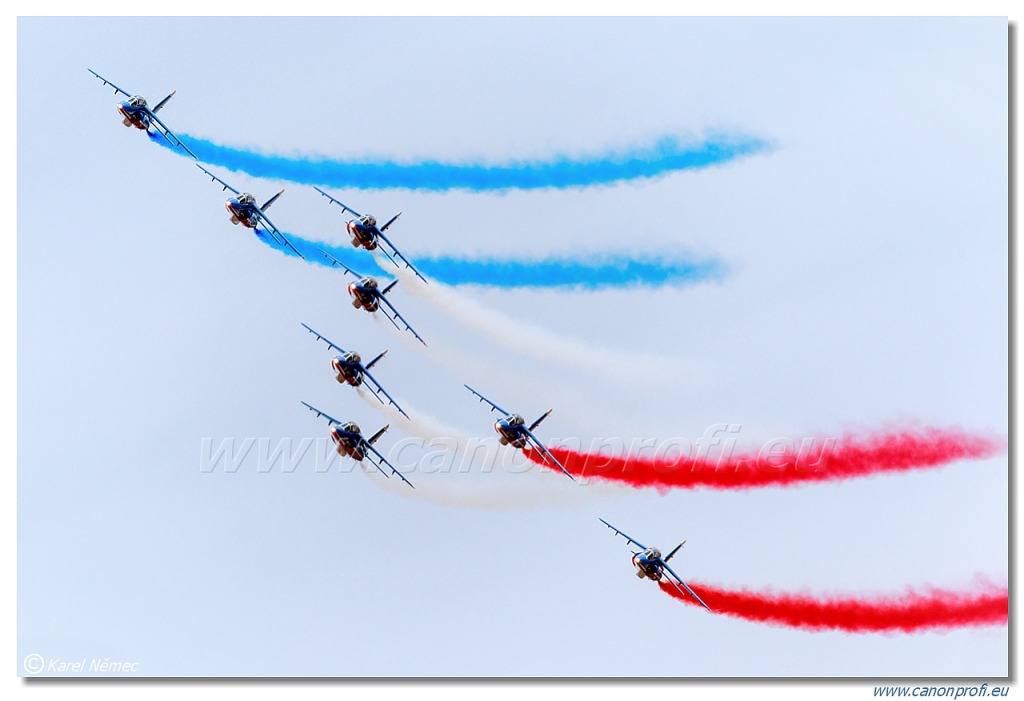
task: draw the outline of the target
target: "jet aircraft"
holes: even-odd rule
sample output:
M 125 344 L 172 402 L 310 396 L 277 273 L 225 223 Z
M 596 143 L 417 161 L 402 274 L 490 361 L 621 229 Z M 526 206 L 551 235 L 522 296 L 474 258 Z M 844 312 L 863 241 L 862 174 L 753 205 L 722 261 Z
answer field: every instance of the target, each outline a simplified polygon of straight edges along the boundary
M 399 280 L 394 280 L 381 290 L 375 277 L 369 276 L 361 276 L 346 266 L 329 253 L 320 249 L 320 252 L 336 266 L 341 268 L 344 272 L 352 275 L 358 279 L 348 285 L 348 291 L 352 298 L 352 307 L 372 313 L 380 310 L 397 329 L 402 329 L 398 322 L 426 347 L 425 341 L 401 315 L 385 295 L 397 284 Z
M 409 486 L 415 488 L 373 445 L 385 432 L 389 428 L 387 424 L 368 439 L 363 437 L 359 425 L 354 422 L 341 422 L 309 404 L 303 401 L 302 404 L 319 416 L 326 418 L 331 425 L 330 435 L 336 446 L 337 451 L 340 455 L 349 457 L 359 462 L 368 461 L 387 477 L 391 477 L 383 468 L 386 466 Z
M 304 323 L 302 324 L 307 330 L 340 354 L 332 358 L 331 365 L 336 374 L 336 378 L 339 383 L 346 383 L 354 387 L 363 385 L 369 388 L 381 403 L 387 403 L 393 406 L 405 417 L 409 418 L 407 414 L 383 388 L 377 380 L 370 374 L 369 370 L 386 355 L 387 349 L 381 353 L 364 366 L 360 354 L 354 351 L 346 351 Z
M 225 201 L 225 207 L 231 216 L 231 222 L 236 225 L 240 223 L 246 227 L 254 229 L 261 227 L 268 232 L 277 244 L 287 246 L 300 258 L 305 258 L 268 218 L 265 212 L 280 196 L 284 192 L 284 188 L 268 200 L 261 206 L 257 206 L 255 197 L 251 193 L 241 192 L 231 186 L 207 170 L 197 163 L 197 167 L 222 186 L 223 191 L 230 191 L 234 194 Z
M 342 208 L 343 212 L 347 212 L 357 217 L 346 222 L 346 230 L 351 238 L 352 246 L 372 251 L 379 248 L 395 265 L 399 267 L 398 259 L 422 280 L 427 282 L 423 276 L 405 257 L 386 236 L 384 232 L 397 220 L 401 213 L 397 214 L 382 226 L 378 227 L 376 218 L 370 214 L 363 215 L 344 204 L 319 188 L 314 186 L 317 191 L 333 203 Z
M 521 415 L 511 413 L 500 407 L 469 386 L 464 385 L 469 391 L 491 407 L 491 411 L 497 411 L 505 416 L 494 422 L 494 429 L 499 435 L 499 442 L 503 445 L 511 445 L 521 450 L 529 446 L 538 450 L 546 460 L 554 464 L 567 476 L 571 479 L 575 479 L 547 449 L 532 432 L 552 413 L 551 408 L 527 427 Z
M 198 157 L 155 115 L 174 95 L 176 91 L 167 96 L 151 109 L 145 98 L 138 94 L 133 95 L 104 78 L 91 69 L 86 69 L 105 84 L 114 88 L 115 94 L 122 94 L 127 98 L 117 104 L 117 109 L 122 117 L 124 126 L 129 127 L 133 126 L 150 134 L 151 128 L 160 134 L 173 146 L 180 148 L 198 161 Z
M 647 547 L 613 526 L 603 519 L 598 519 L 618 534 L 626 538 L 628 542 L 639 547 L 642 551 L 633 551 L 632 564 L 637 568 L 636 573 L 637 577 L 642 579 L 646 578 L 659 582 L 663 577 L 673 584 L 678 591 L 685 596 L 680 586 L 691 596 L 706 609 L 710 611 L 710 607 L 675 573 L 667 563 L 681 548 L 685 544 L 685 540 L 673 549 L 667 556 L 662 557 L 659 548 Z M 671 576 L 665 575 L 667 571 Z

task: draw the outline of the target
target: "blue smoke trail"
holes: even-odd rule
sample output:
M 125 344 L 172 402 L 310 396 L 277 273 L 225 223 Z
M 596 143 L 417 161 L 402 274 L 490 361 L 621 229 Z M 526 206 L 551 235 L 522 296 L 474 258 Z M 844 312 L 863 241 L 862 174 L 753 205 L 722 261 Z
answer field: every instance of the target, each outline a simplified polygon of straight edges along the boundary
M 444 256 L 418 258 L 413 262 L 424 275 L 449 285 L 475 284 L 506 288 L 572 288 L 592 290 L 617 287 L 651 287 L 669 285 L 677 286 L 720 280 L 728 271 L 721 260 L 661 256 L 644 258 L 605 254 L 598 256 L 530 260 L 484 259 L 474 260 Z M 336 268 L 318 249 L 325 251 L 358 274 L 384 275 L 394 277 L 393 272 L 382 269 L 375 258 L 366 251 L 348 246 L 336 246 L 308 240 L 290 233 L 285 233 L 288 239 L 308 262 Z M 261 242 L 284 254 L 297 257 L 291 249 L 276 242 L 268 232 L 256 228 L 254 232 Z
M 402 163 L 386 160 L 346 160 L 321 157 L 290 157 L 261 154 L 218 144 L 198 137 L 180 133 L 179 138 L 205 162 L 254 176 L 335 188 L 383 189 L 400 188 L 436 192 L 460 189 L 474 191 L 584 187 L 667 175 L 672 172 L 707 168 L 766 150 L 770 146 L 764 139 L 740 135 L 712 135 L 702 140 L 688 143 L 673 137 L 664 137 L 647 146 L 581 158 L 558 157 L 547 160 L 510 162 L 502 164 L 472 163 L 445 163 L 432 160 Z M 161 138 L 157 142 L 180 154 L 184 153 Z

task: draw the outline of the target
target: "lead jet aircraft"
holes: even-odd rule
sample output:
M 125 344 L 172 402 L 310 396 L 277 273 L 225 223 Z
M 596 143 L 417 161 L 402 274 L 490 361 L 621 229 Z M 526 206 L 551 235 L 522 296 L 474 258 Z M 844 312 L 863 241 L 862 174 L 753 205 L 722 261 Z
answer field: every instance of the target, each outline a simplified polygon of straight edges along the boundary
M 636 574 L 638 578 L 646 578 L 660 582 L 663 576 L 674 585 L 681 595 L 685 595 L 679 585 L 685 588 L 686 592 L 706 609 L 711 610 L 697 595 L 670 567 L 667 563 L 679 550 L 685 544 L 685 540 L 669 553 L 666 557 L 662 557 L 660 549 L 647 547 L 613 526 L 602 518 L 600 521 L 633 544 L 642 549 L 633 553 L 632 562 L 637 569 Z M 667 570 L 671 577 L 664 574 Z
M 373 445 L 385 432 L 390 426 L 386 425 L 368 439 L 363 437 L 359 425 L 354 422 L 341 422 L 309 404 L 302 402 L 304 406 L 316 413 L 318 417 L 325 417 L 331 425 L 330 435 L 336 446 L 337 451 L 340 455 L 350 457 L 359 462 L 368 461 L 387 477 L 391 477 L 382 467 L 386 466 L 409 486 L 415 488 Z
M 154 107 L 150 109 L 145 98 L 140 95 L 133 95 L 117 86 L 91 69 L 86 69 L 105 84 L 113 87 L 116 94 L 122 94 L 127 98 L 117 104 L 117 110 L 121 114 L 124 126 L 129 127 L 133 126 L 148 133 L 152 128 L 160 134 L 173 146 L 180 148 L 198 161 L 198 157 L 155 115 L 174 95 L 176 90 L 163 99 Z
M 354 351 L 346 351 L 329 340 L 307 325 L 302 323 L 307 330 L 340 354 L 332 359 L 331 365 L 336 374 L 336 378 L 339 383 L 346 383 L 354 387 L 364 385 L 369 388 L 381 403 L 387 403 L 393 406 L 405 417 L 410 418 L 407 414 L 383 388 L 377 380 L 370 374 L 369 370 L 386 355 L 387 349 L 364 366 L 360 355 Z
M 225 202 L 225 207 L 231 216 L 231 222 L 236 225 L 240 223 L 246 227 L 254 229 L 261 227 L 268 232 L 278 245 L 287 246 L 300 258 L 305 258 L 268 218 L 265 212 L 280 196 L 284 192 L 284 188 L 268 200 L 261 207 L 257 206 L 255 198 L 251 193 L 242 193 L 214 175 L 197 163 L 197 167 L 222 186 L 224 191 L 230 190 L 234 196 L 228 198 Z
M 363 215 L 334 198 L 319 188 L 314 186 L 317 191 L 333 203 L 341 207 L 343 211 L 353 214 L 357 218 L 347 221 L 345 230 L 350 234 L 352 246 L 358 248 L 362 247 L 368 251 L 372 251 L 378 248 L 398 267 L 398 259 L 422 280 L 428 282 L 423 276 L 404 256 L 383 233 L 397 220 L 401 213 L 397 214 L 382 226 L 378 228 L 376 218 L 370 214 Z
M 352 298 L 352 307 L 372 313 L 380 310 L 398 330 L 402 329 L 398 322 L 426 347 L 426 342 L 422 338 L 400 314 L 391 302 L 384 296 L 398 283 L 396 279 L 381 290 L 375 277 L 369 276 L 361 276 L 346 266 L 327 252 L 319 249 L 322 254 L 331 261 L 333 265 L 339 267 L 346 273 L 358 278 L 357 282 L 350 283 L 347 288 Z
M 494 422 L 494 429 L 499 435 L 499 442 L 503 445 L 511 445 L 521 450 L 529 446 L 538 450 L 546 460 L 555 465 L 567 476 L 574 481 L 574 478 L 546 448 L 532 432 L 551 414 L 552 409 L 548 410 L 528 427 L 521 415 L 511 413 L 500 407 L 469 386 L 464 385 L 469 391 L 491 407 L 491 411 L 497 411 L 505 416 Z

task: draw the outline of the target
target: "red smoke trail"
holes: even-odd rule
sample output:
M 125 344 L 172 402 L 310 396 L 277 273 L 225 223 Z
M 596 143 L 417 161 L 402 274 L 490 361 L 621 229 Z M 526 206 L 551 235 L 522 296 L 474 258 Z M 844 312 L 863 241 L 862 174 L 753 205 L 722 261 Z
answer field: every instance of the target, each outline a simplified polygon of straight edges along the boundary
M 690 580 L 691 587 L 708 605 L 714 613 L 772 625 L 793 627 L 816 631 L 839 630 L 850 632 L 913 632 L 928 629 L 949 629 L 971 626 L 1006 625 L 1008 621 L 1008 589 L 979 579 L 968 591 L 943 590 L 927 587 L 922 593 L 908 588 L 904 594 L 864 598 L 813 596 L 809 594 L 759 593 L 745 589 L 736 591 Z M 659 586 L 666 593 L 689 604 L 700 607 L 689 595 L 682 595 L 669 581 L 662 581 Z
M 883 473 L 908 471 L 934 467 L 958 460 L 988 458 L 1005 450 L 1005 439 L 972 434 L 958 429 L 925 428 L 918 430 L 904 430 L 859 437 L 848 434 L 839 438 L 806 439 L 798 446 L 791 440 L 769 442 L 760 451 L 735 455 L 728 452 L 718 457 L 682 452 L 673 456 L 617 456 L 600 453 L 582 453 L 559 447 L 549 447 L 550 452 L 574 475 L 622 482 L 638 487 L 675 488 L 706 487 L 724 489 L 739 489 L 838 480 Z M 555 470 L 539 453 L 526 449 L 525 453 L 531 461 Z

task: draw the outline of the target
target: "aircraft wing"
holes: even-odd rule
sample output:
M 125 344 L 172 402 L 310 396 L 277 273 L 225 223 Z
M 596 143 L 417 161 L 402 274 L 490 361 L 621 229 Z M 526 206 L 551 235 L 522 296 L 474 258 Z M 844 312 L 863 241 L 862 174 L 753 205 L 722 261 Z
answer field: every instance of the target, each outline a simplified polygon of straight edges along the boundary
M 415 338 L 421 342 L 425 346 L 427 345 L 422 338 L 400 314 L 388 299 L 382 294 L 378 294 L 377 297 L 382 304 L 387 306 L 391 313 L 385 312 L 385 316 L 388 316 L 397 327 L 397 321 L 401 321 L 407 331 L 413 334 Z M 383 306 L 378 309 L 384 310 Z
M 401 331 L 402 329 L 395 317 L 392 315 L 397 313 L 389 309 L 383 308 L 378 305 L 378 311 L 382 312 L 383 316 L 389 320 L 397 330 Z
M 369 459 L 369 452 L 372 452 L 376 458 L 376 460 L 371 459 L 370 461 L 383 472 L 382 465 L 386 465 L 390 470 L 412 488 L 415 488 L 409 480 L 400 472 L 374 447 L 368 442 L 364 440 L 364 445 L 362 446 L 368 450 L 367 456 Z
M 381 402 L 385 403 L 381 395 L 388 400 L 386 402 L 393 406 L 404 416 L 408 419 L 410 418 L 406 413 L 371 374 L 364 366 L 363 373 L 364 377 L 368 382 L 363 384 L 368 387 Z
M 396 257 L 402 261 L 406 267 L 410 270 L 425 283 L 427 282 L 426 278 L 415 268 L 384 234 L 382 230 L 377 237 L 384 241 L 391 250 L 389 251 L 381 247 L 389 258 L 397 265 Z
M 360 217 L 362 215 L 346 205 L 331 196 L 319 188 L 314 185 L 314 189 L 318 191 L 322 195 L 327 198 L 333 203 L 337 205 L 343 209 L 343 211 L 350 213 L 356 217 Z
M 643 550 L 647 550 L 647 547 L 638 541 L 629 536 L 612 525 L 603 519 L 599 518 L 599 520 L 618 534 L 626 538 L 628 542 L 635 545 Z
M 676 581 L 670 579 L 682 595 L 683 591 L 678 587 L 680 583 L 689 595 L 691 596 L 707 610 L 711 611 L 710 607 L 702 600 L 700 598 L 670 567 L 668 564 L 663 561 L 662 563 L 667 571 L 674 577 Z
M 299 258 L 305 260 L 305 258 L 285 236 L 280 231 L 266 215 L 262 210 L 257 208 L 256 211 L 259 217 L 266 226 L 267 230 L 278 240 L 278 242 L 288 246 Z
M 524 431 L 531 441 L 547 460 L 560 468 L 563 473 L 571 479 L 576 480 L 565 468 L 547 449 L 532 432 L 530 429 L 524 426 L 522 429 Z
M 162 121 L 158 118 L 153 110 L 146 109 L 150 118 L 161 127 L 161 132 L 164 137 L 169 143 L 182 149 L 195 159 L 199 160 L 198 156 L 187 147 Z
M 495 410 L 507 416 L 511 413 L 497 405 L 469 386 L 464 384 L 464 386 L 473 394 L 479 398 L 479 400 L 486 403 L 492 407 L 492 411 Z
M 349 273 L 358 278 L 361 277 L 358 273 L 351 269 L 346 266 L 333 256 L 322 249 L 318 249 L 324 256 L 331 260 L 333 264 L 341 268 L 345 273 Z
M 301 403 L 309 409 L 314 412 L 319 416 L 317 417 L 323 417 L 327 419 L 329 423 L 339 425 L 343 423 L 336 419 L 307 403 L 303 401 Z
M 324 337 L 310 327 L 304 323 L 301 325 L 306 328 L 310 332 L 317 337 L 318 340 L 322 340 L 327 344 L 329 348 L 333 349 L 343 354 L 347 351 L 334 344 L 328 339 Z
M 109 85 L 115 89 L 115 93 L 121 93 L 127 97 L 131 97 L 132 95 L 126 91 L 120 88 L 91 69 L 86 69 L 91 73 L 102 81 L 103 81 L 104 85 Z
M 212 178 L 212 180 L 217 182 L 221 184 L 224 190 L 228 191 L 228 190 L 237 195 L 241 193 L 232 187 L 224 181 L 219 178 L 207 170 L 197 163 L 196 166 L 202 171 Z

